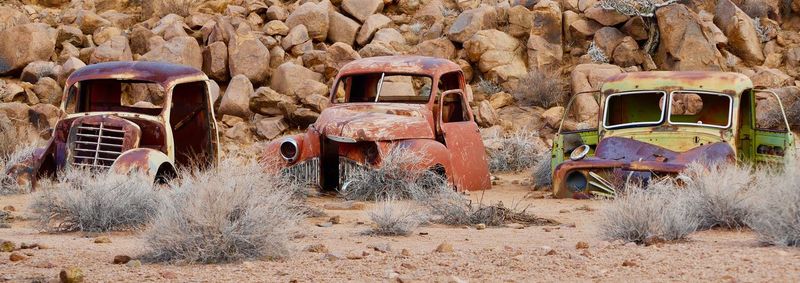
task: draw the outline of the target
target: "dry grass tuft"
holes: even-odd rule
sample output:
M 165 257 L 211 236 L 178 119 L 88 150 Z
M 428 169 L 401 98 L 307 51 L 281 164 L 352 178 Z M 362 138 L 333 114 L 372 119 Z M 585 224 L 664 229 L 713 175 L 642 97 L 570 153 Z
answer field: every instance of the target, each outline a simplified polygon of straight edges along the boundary
M 534 167 L 532 171 L 532 177 L 533 183 L 535 188 L 548 188 L 552 186 L 552 176 L 551 151 L 545 151 L 536 156 L 536 159 Z
M 412 169 L 418 164 L 424 164 L 427 157 L 403 147 L 395 147 L 384 157 L 380 167 L 372 168 L 361 168 L 348 173 L 346 187 L 339 192 L 342 197 L 349 200 L 368 200 L 401 199 L 423 200 L 432 196 L 440 189 L 446 186 L 447 182 L 442 172 L 437 172 L 437 167 L 430 170 L 422 170 Z
M 557 71 L 537 70 L 531 71 L 525 76 L 520 79 L 519 83 L 520 87 L 513 91 L 513 95 L 515 99 L 520 105 L 527 106 L 538 106 L 548 108 L 562 104 L 566 98 L 567 93 L 564 88 L 564 84 Z
M 749 189 L 753 184 L 751 169 L 733 164 L 721 164 L 709 167 L 698 164 L 692 164 L 677 178 L 684 183 L 684 190 L 695 195 L 693 198 L 696 214 L 699 218 L 700 229 L 717 228 L 738 229 L 746 227 L 745 220 L 748 213 Z
M 516 206 L 509 208 L 504 206 L 503 202 L 499 202 L 493 205 L 485 205 L 481 202 L 475 203 L 471 201 L 464 196 L 455 192 L 446 192 L 424 203 L 427 207 L 429 212 L 431 222 L 448 225 L 469 225 L 484 224 L 488 226 L 500 226 L 509 223 L 518 223 L 526 225 L 544 225 L 559 224 L 555 221 L 537 217 L 534 215 L 527 213 L 526 209 L 517 209 Z
M 33 155 L 37 145 L 32 143 L 27 145 L 18 146 L 15 151 L 7 155 L 0 155 L 0 196 L 4 195 L 29 193 L 31 188 L 20 186 L 14 178 L 7 174 L 12 168 L 15 165 L 29 158 Z
M 479 82 L 476 85 L 476 91 L 487 95 L 490 96 L 496 93 L 498 93 L 504 91 L 502 87 L 495 83 L 489 80 L 485 80 L 484 78 L 480 78 Z
M 71 169 L 62 173 L 57 184 L 50 187 L 41 186 L 42 190 L 37 193 L 31 206 L 32 210 L 38 217 L 38 223 L 44 229 L 52 232 L 75 231 L 103 232 L 108 231 L 133 230 L 141 228 L 149 222 L 156 214 L 164 196 L 164 192 L 154 189 L 151 181 L 134 176 L 120 175 L 112 173 L 94 173 L 79 169 Z
M 222 160 L 220 165 L 214 168 L 184 172 L 182 180 L 171 184 L 174 193 L 167 199 L 153 222 L 152 227 L 145 233 L 145 240 L 151 250 L 145 257 L 157 261 L 200 263 L 214 263 L 229 262 L 250 259 L 274 259 L 287 257 L 290 251 L 289 242 L 290 234 L 303 216 L 303 206 L 293 198 L 297 189 L 296 184 L 286 182 L 279 176 L 264 174 L 263 167 L 254 160 L 228 157 Z
M 587 51 L 587 54 L 593 62 L 598 63 L 608 63 L 611 61 L 610 60 L 606 54 L 593 42 L 591 42 Z
M 786 167 L 783 172 L 771 173 L 778 170 L 758 170 L 754 175 L 754 182 L 757 189 L 753 191 L 750 208 L 750 213 L 746 219 L 747 225 L 758 234 L 761 241 L 770 244 L 782 246 L 800 246 L 800 190 L 796 187 L 800 182 L 800 173 L 796 164 L 791 164 Z
M 700 222 L 693 209 L 695 195 L 687 190 L 678 189 L 674 180 L 667 179 L 651 184 L 646 188 L 634 187 L 626 189 L 626 193 L 614 199 L 604 212 L 600 226 L 601 234 L 607 239 L 619 239 L 629 242 L 643 243 L 647 240 L 655 238 L 669 241 L 684 239 L 691 233 L 698 229 Z
M 369 212 L 370 219 L 375 223 L 375 227 L 366 233 L 371 234 L 391 236 L 405 236 L 409 235 L 422 223 L 426 221 L 426 216 L 410 205 L 401 203 L 391 200 L 387 200 L 378 204 L 374 209 Z
M 531 168 L 537 161 L 537 152 L 541 151 L 541 147 L 537 144 L 538 136 L 536 132 L 524 130 L 520 130 L 509 135 L 497 138 L 494 145 L 488 149 L 489 161 L 489 168 L 491 172 L 520 172 Z

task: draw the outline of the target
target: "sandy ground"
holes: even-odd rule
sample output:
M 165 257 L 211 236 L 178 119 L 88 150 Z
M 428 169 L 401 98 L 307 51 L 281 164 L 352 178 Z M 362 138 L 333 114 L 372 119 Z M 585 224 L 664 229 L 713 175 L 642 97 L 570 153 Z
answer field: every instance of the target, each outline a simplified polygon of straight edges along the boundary
M 32 221 L 13 222 L 11 229 L 0 229 L 0 240 L 48 245 L 48 249 L 27 249 L 18 251 L 29 255 L 25 261 L 11 262 L 8 253 L 0 253 L 0 281 L 28 282 L 35 281 L 56 281 L 61 269 L 74 266 L 83 270 L 88 282 L 131 281 L 217 282 L 222 281 L 287 282 L 350 281 L 455 282 L 460 280 L 477 282 L 608 281 L 678 281 L 773 282 L 800 281 L 800 249 L 762 246 L 751 231 L 706 231 L 693 234 L 689 241 L 645 247 L 605 241 L 598 236 L 598 223 L 606 201 L 557 200 L 541 198 L 511 181 L 525 176 L 502 176 L 503 183 L 484 194 L 478 193 L 470 197 L 486 202 L 503 201 L 506 205 L 517 204 L 540 216 L 556 220 L 563 224 L 556 226 L 538 226 L 516 229 L 503 227 L 479 230 L 469 227 L 425 226 L 408 237 L 386 237 L 362 235 L 369 227 L 368 210 L 325 210 L 329 216 L 341 216 L 342 222 L 331 227 L 316 227 L 328 218 L 309 218 L 303 223 L 298 238 L 293 240 L 295 252 L 290 258 L 278 261 L 254 261 L 217 265 L 195 265 L 145 264 L 138 266 L 116 265 L 111 263 L 115 255 L 139 256 L 147 247 L 138 233 L 109 233 L 112 243 L 95 245 L 93 236 L 82 233 L 48 234 L 37 231 Z M 13 204 L 24 216 L 29 196 L 0 197 L 0 207 Z M 338 259 L 331 260 L 323 254 L 303 251 L 310 244 L 324 244 Z M 451 243 L 455 252 L 447 253 L 435 252 L 436 247 L 443 242 Z M 314 205 L 343 201 L 335 198 L 313 198 Z M 579 241 L 588 242 L 589 249 L 575 249 Z M 377 251 L 367 246 L 389 246 L 389 251 Z M 347 255 L 363 255 L 361 259 L 348 259 Z

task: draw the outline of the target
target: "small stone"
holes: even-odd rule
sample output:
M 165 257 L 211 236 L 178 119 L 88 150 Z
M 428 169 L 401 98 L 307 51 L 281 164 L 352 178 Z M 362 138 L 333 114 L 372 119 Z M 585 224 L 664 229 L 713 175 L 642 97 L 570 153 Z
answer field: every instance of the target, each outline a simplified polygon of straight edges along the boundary
M 333 224 L 341 224 L 341 217 L 338 215 L 332 217 L 328 220 Z
M 324 204 L 323 208 L 329 210 L 362 210 L 366 208 L 366 204 L 362 202 L 346 201 L 347 202 L 335 203 L 328 203 Z
M 480 224 L 476 224 L 475 227 L 478 230 L 482 230 L 486 229 L 486 224 L 482 223 L 478 223 Z
M 663 238 L 658 236 L 647 236 L 644 241 L 644 245 L 647 246 L 662 244 L 666 242 L 667 241 Z
M 447 242 L 441 242 L 443 243 L 439 244 L 435 250 L 436 252 L 443 253 L 450 253 L 454 252 L 454 250 L 453 245 Z
M 125 264 L 131 261 L 131 257 L 126 255 L 118 255 L 114 257 L 112 263 L 115 264 Z
M 334 261 L 340 260 L 342 257 L 338 255 L 331 253 L 326 253 L 322 258 L 323 260 Z
M 37 246 L 38 249 L 42 250 L 46 249 L 50 249 L 51 247 L 49 245 L 41 243 L 38 243 Z
M 84 275 L 81 269 L 80 269 L 76 267 L 69 267 L 69 268 L 61 270 L 59 274 L 60 281 L 63 283 L 79 283 L 84 281 Z
M 128 267 L 131 268 L 137 268 L 141 267 L 142 264 L 140 260 L 132 260 L 126 263 L 127 268 Z
M 316 226 L 321 227 L 327 228 L 328 227 L 332 227 L 333 225 L 333 223 L 331 222 L 325 222 L 321 223 L 317 223 Z
M 589 248 L 589 244 L 588 243 L 583 241 L 580 241 L 576 243 L 576 249 L 587 249 Z
M 25 260 L 27 259 L 27 256 L 24 255 L 17 252 L 14 252 L 10 254 L 9 259 L 10 261 L 15 262 Z
M 561 213 L 568 213 L 571 212 L 567 209 L 562 209 L 558 212 Z
M 319 253 L 328 253 L 329 251 L 325 244 L 313 244 L 311 245 L 310 245 L 304 249 L 308 252 Z
M 171 271 L 162 271 L 158 273 L 162 278 L 167 279 L 173 280 L 178 278 L 177 274 Z
M 101 236 L 94 239 L 94 243 L 99 244 L 111 243 L 111 241 L 109 237 L 105 236 Z
M 10 205 L 3 207 L 3 210 L 6 211 L 12 212 L 16 211 L 15 207 Z
M 389 243 L 380 243 L 382 244 L 377 244 L 367 245 L 368 250 L 369 249 L 372 249 L 379 252 L 384 253 L 391 251 L 391 247 Z
M 632 260 L 624 260 L 622 264 L 623 267 L 635 267 L 639 265 L 634 261 Z
M 409 257 L 412 255 L 410 251 L 410 250 L 403 248 L 405 249 L 402 249 L 400 253 L 402 256 Z
M 56 267 L 57 266 L 53 263 L 49 261 L 42 261 L 35 263 L 33 266 L 37 268 L 48 269 Z
M 581 255 L 585 257 L 590 257 L 593 255 L 587 250 L 582 250 Z
M 8 241 L 2 241 L 4 242 L 0 243 L 0 252 L 11 252 L 15 250 L 16 248 L 16 246 L 14 242 Z
M 524 225 L 517 223 L 509 223 L 504 225 L 506 226 L 504 227 L 515 229 L 524 229 L 525 227 Z
M 548 247 L 545 248 L 546 252 L 543 254 L 546 256 L 550 256 L 555 255 L 557 254 L 556 250 Z
M 10 229 L 11 227 L 11 225 L 7 223 L 0 223 L 0 229 Z
M 412 270 L 416 270 L 416 266 L 412 265 L 414 264 L 408 263 L 402 263 L 401 266 L 402 267 L 406 269 Z
M 346 258 L 350 260 L 356 260 L 363 259 L 364 257 L 363 252 L 362 254 L 354 253 L 350 253 L 346 255 Z

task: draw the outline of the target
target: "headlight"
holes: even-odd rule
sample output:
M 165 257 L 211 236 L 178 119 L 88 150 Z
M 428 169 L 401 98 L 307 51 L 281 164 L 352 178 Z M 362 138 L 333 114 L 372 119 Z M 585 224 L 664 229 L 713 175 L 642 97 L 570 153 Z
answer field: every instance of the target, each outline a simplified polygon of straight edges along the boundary
M 280 148 L 280 153 L 283 158 L 288 162 L 294 162 L 298 158 L 300 151 L 299 147 L 295 139 L 287 139 L 281 143 Z
M 586 157 L 590 151 L 590 147 L 589 146 L 584 144 L 576 148 L 572 151 L 570 155 L 570 159 L 574 161 L 580 160 Z
M 587 186 L 587 179 L 585 175 L 581 172 L 577 171 L 573 171 L 568 174 L 566 178 L 566 184 L 569 190 L 573 192 L 579 192 L 585 190 Z

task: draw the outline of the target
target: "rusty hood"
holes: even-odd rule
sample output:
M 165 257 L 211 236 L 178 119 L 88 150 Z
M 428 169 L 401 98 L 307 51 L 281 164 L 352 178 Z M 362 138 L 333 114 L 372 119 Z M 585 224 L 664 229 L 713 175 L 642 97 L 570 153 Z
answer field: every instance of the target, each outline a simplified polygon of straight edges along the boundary
M 395 140 L 418 138 L 425 138 L 430 139 L 434 138 L 433 123 L 431 112 L 425 104 L 371 103 L 354 103 L 337 105 L 324 110 L 314 125 L 323 135 L 350 138 L 359 141 L 372 141 Z

